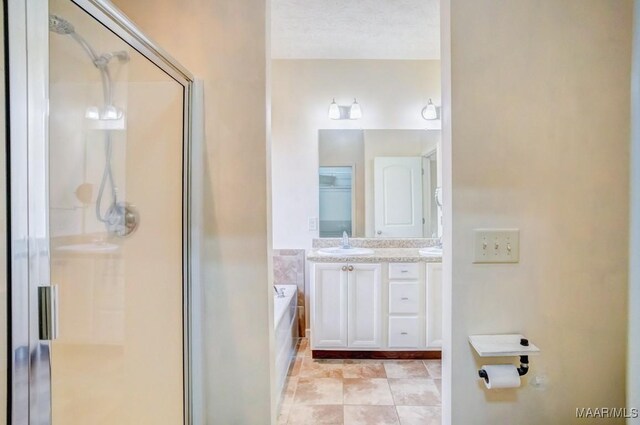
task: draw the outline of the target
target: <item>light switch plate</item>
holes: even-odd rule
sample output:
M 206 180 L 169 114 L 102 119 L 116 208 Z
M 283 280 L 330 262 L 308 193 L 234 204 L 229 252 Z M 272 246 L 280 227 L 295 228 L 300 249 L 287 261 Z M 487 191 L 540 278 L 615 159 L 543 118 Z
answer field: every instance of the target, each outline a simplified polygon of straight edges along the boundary
M 318 219 L 315 217 L 309 217 L 308 220 L 308 230 L 311 231 L 317 231 L 318 229 Z
M 519 229 L 474 229 L 474 263 L 519 263 Z

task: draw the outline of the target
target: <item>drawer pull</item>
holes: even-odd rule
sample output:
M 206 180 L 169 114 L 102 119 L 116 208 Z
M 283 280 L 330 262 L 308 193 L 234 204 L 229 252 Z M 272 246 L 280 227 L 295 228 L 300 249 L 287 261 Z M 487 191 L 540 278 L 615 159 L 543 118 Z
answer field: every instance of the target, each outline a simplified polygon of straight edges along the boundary
M 408 273 L 408 270 L 401 270 L 401 273 Z
M 403 301 L 407 301 L 410 299 L 407 297 L 402 297 L 401 300 Z
M 408 335 L 408 333 L 406 332 L 401 332 L 401 335 Z

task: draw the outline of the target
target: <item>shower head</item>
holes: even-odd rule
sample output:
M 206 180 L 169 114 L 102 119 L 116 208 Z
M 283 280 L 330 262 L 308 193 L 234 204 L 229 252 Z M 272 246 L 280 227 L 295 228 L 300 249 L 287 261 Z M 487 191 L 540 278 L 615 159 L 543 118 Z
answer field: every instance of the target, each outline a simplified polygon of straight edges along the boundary
M 63 18 L 56 15 L 50 14 L 49 17 L 49 30 L 58 34 L 67 35 L 75 33 L 75 30 L 72 24 Z

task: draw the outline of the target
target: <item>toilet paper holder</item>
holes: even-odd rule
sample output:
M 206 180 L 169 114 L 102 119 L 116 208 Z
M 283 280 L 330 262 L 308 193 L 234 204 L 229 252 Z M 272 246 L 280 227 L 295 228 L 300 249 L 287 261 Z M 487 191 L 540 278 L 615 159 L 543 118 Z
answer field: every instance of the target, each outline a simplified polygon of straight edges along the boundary
M 470 343 L 481 357 L 493 357 L 516 356 L 520 356 L 520 366 L 516 369 L 520 377 L 526 375 L 529 369 L 529 355 L 537 355 L 540 351 L 536 346 L 530 343 L 528 338 L 519 334 L 508 334 L 504 335 L 475 335 L 469 337 Z M 481 368 L 478 372 L 479 377 L 483 379 L 488 383 L 489 379 L 487 372 Z
M 529 369 L 529 355 L 520 355 L 520 365 L 517 369 L 519 376 L 523 376 L 526 375 Z M 487 372 L 483 368 L 478 370 L 479 377 L 483 379 L 488 383 L 489 379 Z M 530 344 L 526 338 L 521 338 L 521 345 L 527 346 Z

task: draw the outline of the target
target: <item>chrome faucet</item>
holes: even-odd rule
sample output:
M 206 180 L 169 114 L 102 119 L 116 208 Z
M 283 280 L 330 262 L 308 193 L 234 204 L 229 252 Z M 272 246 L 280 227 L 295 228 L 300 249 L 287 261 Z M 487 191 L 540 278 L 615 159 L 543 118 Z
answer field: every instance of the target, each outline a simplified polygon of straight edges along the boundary
M 351 247 L 349 240 L 349 237 L 346 231 L 343 231 L 342 240 L 342 248 L 345 249 L 350 249 Z
M 276 297 L 280 298 L 284 298 L 285 297 L 285 293 L 284 288 L 280 289 L 275 285 L 273 285 L 273 288 L 275 292 L 276 296 Z

